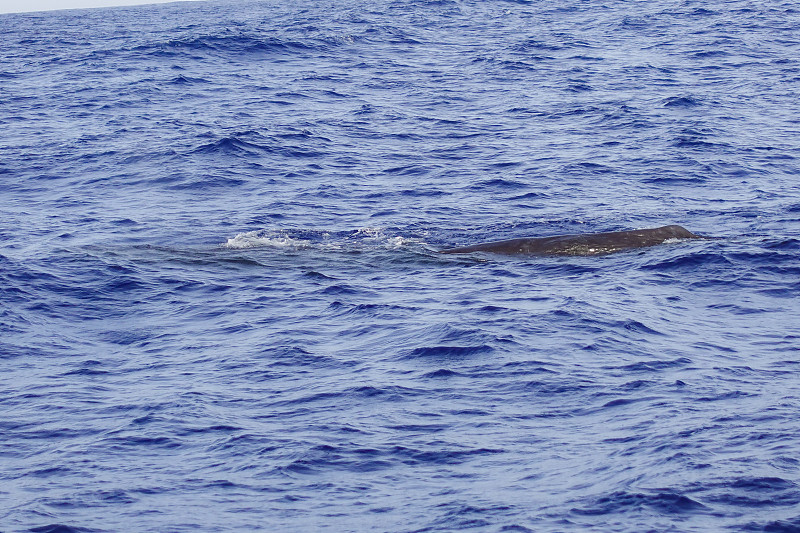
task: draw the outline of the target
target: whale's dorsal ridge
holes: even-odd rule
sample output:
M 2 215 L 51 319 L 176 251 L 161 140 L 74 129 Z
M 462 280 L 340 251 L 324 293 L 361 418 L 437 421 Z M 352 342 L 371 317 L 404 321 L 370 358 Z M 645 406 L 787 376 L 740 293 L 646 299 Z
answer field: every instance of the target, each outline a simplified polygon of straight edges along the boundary
M 449 254 L 463 254 L 475 252 L 481 252 L 508 255 L 531 255 L 580 256 L 603 255 L 615 252 L 658 245 L 670 239 L 700 239 L 705 237 L 697 235 L 678 225 L 669 225 L 655 228 L 587 234 L 561 235 L 546 237 L 512 239 L 441 250 L 440 253 Z

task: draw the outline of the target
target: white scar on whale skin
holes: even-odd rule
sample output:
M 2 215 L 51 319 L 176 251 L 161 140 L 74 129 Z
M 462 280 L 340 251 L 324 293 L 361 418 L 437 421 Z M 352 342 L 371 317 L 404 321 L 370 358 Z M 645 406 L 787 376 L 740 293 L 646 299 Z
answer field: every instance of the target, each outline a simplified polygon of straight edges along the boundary
M 653 246 L 667 242 L 685 239 L 706 239 L 711 238 L 694 234 L 677 224 L 656 228 L 589 234 L 561 235 L 548 237 L 512 239 L 441 250 L 442 254 L 463 254 L 479 252 L 507 255 L 582 256 L 604 255 L 621 251 Z

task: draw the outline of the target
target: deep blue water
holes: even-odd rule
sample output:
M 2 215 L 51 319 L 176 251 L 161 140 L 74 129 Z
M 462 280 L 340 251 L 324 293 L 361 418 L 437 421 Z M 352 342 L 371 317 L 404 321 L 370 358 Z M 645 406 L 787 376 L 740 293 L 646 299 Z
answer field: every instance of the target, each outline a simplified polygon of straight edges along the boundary
M 300 1 L 212 2 L 0 16 L 0 532 L 154 531 L 800 531 L 800 11 L 793 2 L 695 1 Z M 441 256 L 439 248 L 507 238 L 630 229 L 676 223 L 719 240 L 673 242 L 643 250 L 589 258 Z

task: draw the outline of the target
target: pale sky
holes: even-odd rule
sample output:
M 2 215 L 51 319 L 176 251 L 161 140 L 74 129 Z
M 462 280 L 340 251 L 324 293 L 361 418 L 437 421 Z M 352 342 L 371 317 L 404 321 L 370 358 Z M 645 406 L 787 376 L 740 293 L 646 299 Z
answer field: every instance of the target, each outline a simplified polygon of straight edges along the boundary
M 177 0 L 0 0 L 0 13 L 28 12 L 66 9 L 123 6 L 162 3 L 173 2 Z

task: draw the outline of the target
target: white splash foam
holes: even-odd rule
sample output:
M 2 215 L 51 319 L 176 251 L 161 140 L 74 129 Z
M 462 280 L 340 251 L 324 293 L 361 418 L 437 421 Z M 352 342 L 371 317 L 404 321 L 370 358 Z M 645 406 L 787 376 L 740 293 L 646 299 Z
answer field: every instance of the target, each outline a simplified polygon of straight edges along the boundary
M 274 235 L 266 234 L 262 231 L 250 231 L 252 232 L 238 233 L 235 237 L 228 239 L 226 243 L 222 244 L 223 247 L 233 249 L 241 249 L 259 247 L 298 248 L 302 248 L 307 246 L 311 243 L 306 240 L 292 238 L 282 234 Z
M 386 247 L 391 249 L 404 247 L 410 244 L 419 243 L 423 241 L 417 239 L 411 239 L 398 236 L 387 238 Z
M 382 228 L 364 227 L 354 232 L 351 236 L 351 238 L 362 239 L 380 239 L 384 238 L 384 233 Z
M 396 249 L 410 245 L 425 242 L 421 239 L 387 235 L 383 228 L 365 227 L 352 232 L 348 235 L 332 239 L 330 234 L 326 232 L 319 232 L 320 240 L 309 240 L 290 237 L 286 231 L 280 230 L 260 230 L 241 233 L 221 244 L 222 248 L 237 249 L 243 249 L 261 247 L 268 247 L 288 249 L 297 249 L 315 247 L 321 250 L 335 251 L 340 250 L 363 250 L 383 248 L 388 249 Z
M 386 234 L 384 228 L 366 227 L 362 227 L 348 237 L 353 240 L 357 240 L 363 242 L 371 242 L 375 245 L 384 247 L 388 249 L 393 249 L 398 248 L 412 244 L 423 242 L 419 239 L 397 236 L 393 236 Z

